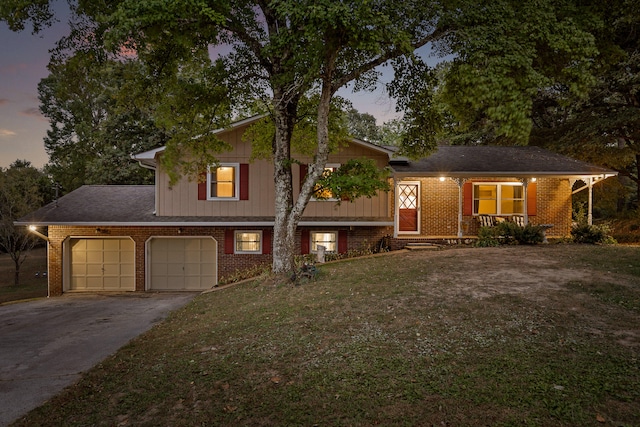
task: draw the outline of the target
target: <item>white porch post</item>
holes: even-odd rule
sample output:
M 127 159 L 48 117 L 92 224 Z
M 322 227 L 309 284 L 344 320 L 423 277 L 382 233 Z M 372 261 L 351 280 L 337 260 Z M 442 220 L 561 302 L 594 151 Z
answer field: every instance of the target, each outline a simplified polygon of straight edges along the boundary
M 393 179 L 393 188 L 394 190 L 393 195 L 394 217 L 394 224 L 393 237 L 396 238 L 398 237 L 399 221 L 399 210 L 398 185 L 398 181 L 395 176 Z
M 523 193 L 524 201 L 523 210 L 524 224 L 527 225 L 529 220 L 528 219 L 528 184 L 530 179 L 528 178 L 523 178 L 519 180 L 522 183 L 523 187 Z
M 458 186 L 459 193 L 458 208 L 458 224 L 457 237 L 462 239 L 463 235 L 462 225 L 463 219 L 463 186 L 467 179 L 459 178 L 451 178 Z
M 593 205 L 593 185 L 594 181 L 593 177 L 589 177 L 588 188 L 588 215 L 587 219 L 588 221 L 588 225 L 592 225 L 593 223 L 593 217 L 592 213 Z

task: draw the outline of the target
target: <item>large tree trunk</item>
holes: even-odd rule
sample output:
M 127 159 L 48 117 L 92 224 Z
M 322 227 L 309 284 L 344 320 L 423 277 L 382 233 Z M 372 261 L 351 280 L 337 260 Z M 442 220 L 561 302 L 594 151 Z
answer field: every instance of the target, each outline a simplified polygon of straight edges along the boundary
M 312 195 L 315 183 L 321 177 L 328 159 L 329 147 L 328 124 L 331 98 L 333 94 L 330 84 L 325 84 L 322 89 L 318 111 L 318 147 L 314 161 L 309 167 L 305 181 L 302 186 L 298 197 L 294 204 L 292 178 L 291 137 L 297 114 L 297 102 L 277 102 L 286 91 L 274 91 L 275 128 L 274 153 L 274 179 L 276 195 L 275 202 L 275 218 L 273 238 L 273 259 L 272 268 L 274 273 L 291 275 L 295 272 L 296 238 L 296 232 L 299 221 Z
M 275 208 L 275 218 L 273 238 L 273 271 L 278 274 L 287 274 L 295 271 L 295 234 L 297 222 L 292 221 L 291 214 L 293 206 L 293 195 L 291 149 L 291 138 L 297 112 L 297 101 L 285 102 L 285 91 L 275 90 L 274 95 L 275 135 L 273 150 L 274 156 Z

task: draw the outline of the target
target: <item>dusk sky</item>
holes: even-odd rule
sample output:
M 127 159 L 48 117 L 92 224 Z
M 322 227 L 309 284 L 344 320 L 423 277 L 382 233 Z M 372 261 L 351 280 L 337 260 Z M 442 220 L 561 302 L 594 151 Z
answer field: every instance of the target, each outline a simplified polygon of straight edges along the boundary
M 29 25 L 23 32 L 17 33 L 10 31 L 4 22 L 0 22 L 0 167 L 7 167 L 17 159 L 29 160 L 35 167 L 41 167 L 49 160 L 44 148 L 43 139 L 49 126 L 47 119 L 40 114 L 37 87 L 40 80 L 48 74 L 47 66 L 50 56 L 49 52 L 60 38 L 68 33 L 67 16 L 57 13 L 60 22 L 36 35 L 32 35 Z M 353 102 L 355 109 L 372 114 L 378 119 L 378 124 L 396 117 L 393 103 L 382 90 L 371 93 L 352 94 L 348 89 L 339 93 Z M 64 11 L 66 1 L 55 2 L 56 8 Z

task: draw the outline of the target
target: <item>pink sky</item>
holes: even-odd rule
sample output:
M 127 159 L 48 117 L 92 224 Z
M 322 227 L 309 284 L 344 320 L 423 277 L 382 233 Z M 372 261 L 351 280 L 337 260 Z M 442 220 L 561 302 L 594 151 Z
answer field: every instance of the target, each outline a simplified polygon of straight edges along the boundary
M 42 167 L 48 160 L 43 140 L 49 127 L 48 121 L 39 112 L 39 101 L 37 97 L 37 86 L 40 80 L 48 74 L 47 67 L 49 56 L 49 51 L 61 37 L 67 33 L 66 16 L 59 15 L 60 22 L 36 35 L 32 35 L 29 27 L 21 33 L 12 33 L 4 22 L 0 22 L 0 167 L 7 167 L 17 159 L 29 160 L 35 167 Z M 353 93 L 347 87 L 338 94 L 351 100 L 355 108 L 362 112 L 370 113 L 376 117 L 379 124 L 397 117 L 393 101 L 388 98 L 382 89 L 371 93 Z M 65 2 L 58 1 L 54 4 L 59 8 L 66 7 Z

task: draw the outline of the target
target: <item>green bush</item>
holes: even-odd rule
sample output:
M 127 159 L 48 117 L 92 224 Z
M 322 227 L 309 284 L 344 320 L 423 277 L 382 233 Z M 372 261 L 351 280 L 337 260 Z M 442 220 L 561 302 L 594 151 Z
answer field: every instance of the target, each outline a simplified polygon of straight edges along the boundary
M 610 235 L 610 228 L 607 224 L 597 225 L 589 225 L 585 223 L 579 223 L 578 225 L 574 226 L 571 232 L 574 243 L 599 244 L 615 244 L 616 240 Z
M 478 231 L 478 240 L 475 242 L 475 246 L 480 247 L 492 247 L 499 246 L 500 242 L 499 237 L 497 231 L 497 227 L 480 227 Z
M 542 243 L 544 240 L 544 228 L 540 226 L 529 224 L 522 227 L 513 222 L 505 221 L 493 227 L 480 227 L 478 234 L 478 239 L 475 245 L 481 247 L 486 247 L 510 244 L 523 244 L 530 245 Z

